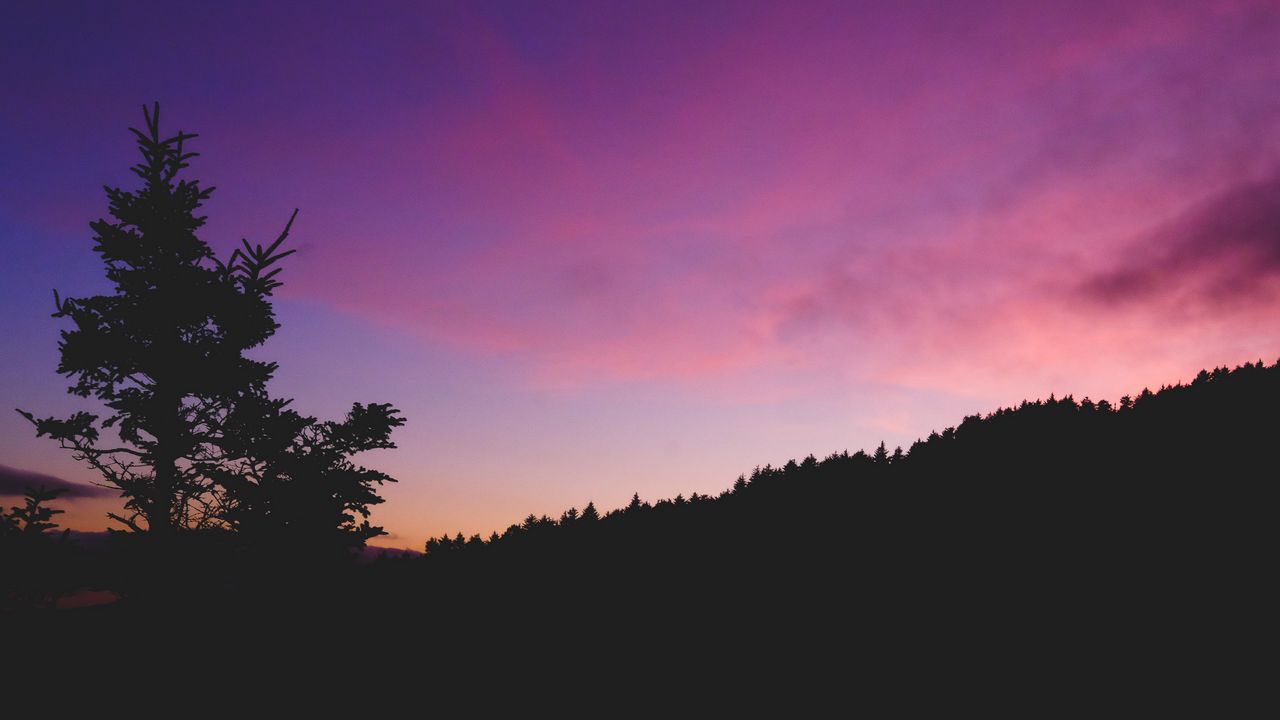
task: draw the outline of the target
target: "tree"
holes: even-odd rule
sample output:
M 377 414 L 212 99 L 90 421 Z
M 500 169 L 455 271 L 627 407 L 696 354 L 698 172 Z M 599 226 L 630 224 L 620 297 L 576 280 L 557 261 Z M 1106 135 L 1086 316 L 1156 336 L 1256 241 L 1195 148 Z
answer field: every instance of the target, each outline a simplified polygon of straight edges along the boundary
M 35 424 L 38 435 L 51 437 L 99 472 L 102 484 L 120 491 L 126 514 L 110 516 L 134 530 L 164 533 L 181 528 L 201 528 L 219 525 L 219 492 L 199 471 L 199 465 L 216 459 L 221 423 L 238 397 L 266 387 L 276 364 L 246 359 L 244 352 L 263 343 L 277 328 L 268 298 L 278 284 L 268 267 L 294 251 L 275 252 L 287 236 L 293 219 L 271 246 L 237 250 L 226 264 L 216 259 L 210 247 L 195 234 L 206 219 L 195 214 L 214 190 L 178 176 L 198 153 L 186 152 L 186 143 L 197 136 L 181 132 L 166 138 L 160 133 L 159 106 L 144 111 L 145 132 L 131 127 L 143 159 L 131 169 L 144 183 L 136 193 L 107 186 L 110 217 L 91 223 L 95 244 L 114 294 L 62 299 L 55 291 L 55 318 L 70 318 L 75 328 L 61 332 L 59 372 L 74 381 L 68 392 L 101 401 L 110 413 L 104 420 L 83 410 L 63 420 L 21 413 Z M 118 426 L 119 446 L 100 445 L 101 430 Z
M 131 128 L 143 158 L 132 170 L 144 182 L 137 192 L 107 187 L 110 218 L 91 223 L 95 244 L 115 292 L 81 299 L 55 297 L 55 317 L 71 319 L 74 327 L 61 333 L 59 372 L 74 381 L 69 392 L 100 401 L 111 413 L 104 419 L 83 410 L 66 419 L 43 418 L 18 410 L 35 425 L 38 435 L 51 437 L 99 472 L 100 484 L 120 491 L 126 512 L 110 516 L 133 530 L 161 536 L 182 529 L 234 529 L 253 541 L 277 538 L 349 547 L 383 532 L 368 523 L 369 506 L 381 502 L 375 486 L 393 480 L 383 473 L 354 465 L 349 457 L 367 450 L 393 447 L 389 433 L 404 421 L 390 404 L 355 405 L 343 422 L 319 422 L 287 408 L 291 401 L 270 397 L 266 387 L 278 365 L 244 356 L 279 329 L 270 302 L 281 269 L 271 267 L 295 251 L 281 249 L 297 215 L 296 209 L 278 238 L 266 247 L 244 241 L 224 264 L 196 233 L 206 220 L 196 213 L 214 190 L 178 176 L 198 154 L 185 150 L 194 134 L 161 135 L 159 106 L 144 110 L 145 131 Z M 101 443 L 102 430 L 115 427 L 121 443 Z
M 56 528 L 57 524 L 52 521 L 53 516 L 65 511 L 48 507 L 44 504 L 56 500 L 58 496 L 65 492 L 65 488 L 47 489 L 43 487 L 28 487 L 24 496 L 24 504 L 20 506 L 12 506 L 8 514 L 0 507 L 0 538 L 21 538 L 42 537 L 46 531 Z
M 629 503 L 624 509 L 624 512 L 628 514 L 633 514 L 647 507 L 647 503 L 642 503 L 637 493 L 633 493 L 633 497 Z
M 75 550 L 68 541 L 68 530 L 61 533 L 48 532 L 58 527 L 52 518 L 65 511 L 48 507 L 47 503 L 54 501 L 66 490 L 27 487 L 22 506 L 12 506 L 8 513 L 0 506 L 0 558 L 4 559 L 0 580 L 0 609 L 13 608 L 47 607 L 54 605 L 58 597 L 73 589 L 77 569 L 72 562 L 76 556 Z
M 405 422 L 390 404 L 355 404 L 342 422 L 319 422 L 285 407 L 289 401 L 261 397 L 239 403 L 229 416 L 221 443 L 225 454 L 236 459 L 209 465 L 203 469 L 224 489 L 225 520 L 231 529 L 241 532 L 251 543 L 290 549 L 304 548 L 320 552 L 346 550 L 364 545 L 367 540 L 386 533 L 368 522 L 369 506 L 381 503 L 375 487 L 395 480 L 384 473 L 355 465 L 349 458 L 356 453 L 396 446 L 390 440 L 391 431 Z

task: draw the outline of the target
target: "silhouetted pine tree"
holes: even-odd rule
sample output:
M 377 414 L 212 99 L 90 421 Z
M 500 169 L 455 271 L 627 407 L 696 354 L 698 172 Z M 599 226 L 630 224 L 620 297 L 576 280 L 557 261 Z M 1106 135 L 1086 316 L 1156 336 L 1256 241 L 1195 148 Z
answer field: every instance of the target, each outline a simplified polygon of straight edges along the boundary
M 276 365 L 246 358 L 244 352 L 263 343 L 277 328 L 268 298 L 278 284 L 267 268 L 293 251 L 277 252 L 293 220 L 270 247 L 237 251 L 226 265 L 216 259 L 210 247 L 195 234 L 206 218 L 195 214 L 214 189 L 178 177 L 196 155 L 185 144 L 197 136 L 181 132 L 167 137 L 161 134 L 159 105 L 145 112 L 145 130 L 132 129 L 143 160 L 131 170 L 144 182 L 138 192 L 106 187 L 111 218 L 93 222 L 95 246 L 115 291 L 109 295 L 61 299 L 55 294 L 55 317 L 70 319 L 75 327 L 62 332 L 58 372 L 74 380 L 70 392 L 101 401 L 111 413 L 99 424 L 97 415 L 81 411 L 66 419 L 28 417 L 41 435 L 51 437 L 99 472 L 101 483 L 121 492 L 126 513 L 110 515 L 130 528 L 156 533 L 221 525 L 219 492 L 197 465 L 219 458 L 220 427 L 239 396 L 263 390 Z M 101 430 L 116 426 L 121 443 L 100 443 Z
M 178 176 L 197 154 L 186 151 L 193 134 L 162 135 L 158 105 L 144 113 L 146 131 L 132 129 L 144 160 L 131 169 L 144 183 L 136 193 L 107 187 L 111 220 L 94 221 L 95 251 L 101 256 L 115 293 L 79 299 L 55 297 L 57 318 L 70 318 L 75 328 L 62 332 L 59 372 L 75 380 L 71 392 L 100 400 L 112 413 L 99 423 L 98 416 L 82 411 L 67 419 L 27 417 L 41 434 L 52 437 L 98 471 L 103 484 L 120 491 L 126 513 L 110 515 L 133 530 L 163 535 L 179 529 L 238 530 L 243 541 L 317 550 L 358 546 L 384 531 L 368 522 L 370 506 L 382 502 L 376 487 L 393 479 L 384 473 L 355 465 L 350 457 L 369 450 L 394 447 L 389 436 L 404 421 L 390 404 L 355 404 L 342 422 L 320 422 L 288 408 L 291 401 L 271 397 L 266 388 L 277 364 L 245 357 L 278 329 L 270 302 L 280 269 L 271 267 L 294 250 L 280 251 L 297 214 L 296 209 L 278 238 L 266 247 L 244 241 L 224 264 L 196 234 L 206 219 L 195 214 L 213 190 Z M 103 429 L 117 427 L 120 443 L 99 442 Z

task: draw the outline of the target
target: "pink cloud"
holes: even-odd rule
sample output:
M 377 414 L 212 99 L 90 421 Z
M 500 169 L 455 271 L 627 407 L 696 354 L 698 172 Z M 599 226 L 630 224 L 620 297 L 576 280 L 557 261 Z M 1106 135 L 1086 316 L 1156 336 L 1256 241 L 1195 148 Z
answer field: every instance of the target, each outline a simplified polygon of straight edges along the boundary
M 1160 330 L 1158 317 L 1060 307 L 1069 286 L 1104 269 L 1126 241 L 1280 156 L 1280 124 L 1267 116 L 1280 59 L 1256 43 L 1280 18 L 1258 7 L 1151 5 L 1105 10 L 1017 11 L 993 18 L 903 16 L 869 23 L 850 17 L 781 12 L 741 19 L 705 46 L 677 45 L 682 70 L 659 77 L 620 78 L 587 64 L 555 77 L 534 66 L 496 30 L 479 24 L 457 55 L 486 80 L 457 112 L 423 117 L 424 130 L 378 146 L 400 148 L 385 176 L 360 192 L 389 199 L 392 216 L 348 253 L 334 229 L 314 232 L 319 255 L 291 290 L 403 329 L 481 353 L 520 357 L 536 382 L 557 385 L 601 379 L 683 379 L 808 365 L 844 375 L 893 378 L 916 357 L 969 374 L 1055 366 L 1099 343 L 1135 342 Z M 609 100 L 587 97 L 584 107 L 563 104 L 567 86 L 609 87 Z

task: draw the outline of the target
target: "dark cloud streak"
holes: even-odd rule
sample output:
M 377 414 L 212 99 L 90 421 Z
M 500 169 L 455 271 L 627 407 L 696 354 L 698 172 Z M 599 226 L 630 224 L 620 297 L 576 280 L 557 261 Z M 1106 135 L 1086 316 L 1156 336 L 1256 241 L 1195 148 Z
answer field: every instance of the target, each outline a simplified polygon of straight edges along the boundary
M 1092 300 L 1104 303 L 1119 303 L 1155 299 L 1181 291 L 1190 291 L 1206 302 L 1217 305 L 1240 301 L 1257 292 L 1261 284 L 1280 276 L 1280 170 L 1264 181 L 1239 184 L 1153 232 L 1113 268 L 1088 279 L 1080 287 L 1081 292 Z
M 47 489 L 61 489 L 66 490 L 59 499 L 80 499 L 112 496 L 112 490 L 95 486 L 71 482 L 57 477 L 0 464 L 0 496 L 21 497 L 29 487 L 43 487 Z

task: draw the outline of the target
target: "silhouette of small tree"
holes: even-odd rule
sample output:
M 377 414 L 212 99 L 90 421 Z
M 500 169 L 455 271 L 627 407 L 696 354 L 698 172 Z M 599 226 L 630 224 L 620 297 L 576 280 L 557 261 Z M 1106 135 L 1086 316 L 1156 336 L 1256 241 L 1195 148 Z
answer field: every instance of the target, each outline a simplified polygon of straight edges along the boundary
M 0 608 L 11 607 L 18 608 L 52 606 L 59 597 L 72 589 L 70 579 L 76 569 L 69 564 L 71 552 L 67 531 L 51 533 L 57 526 L 52 519 L 65 511 L 49 507 L 47 503 L 55 500 L 66 490 L 28 487 L 21 506 L 12 506 L 8 512 L 0 507 L 0 557 L 4 558 L 4 570 L 0 574 Z
M 13 506 L 7 514 L 0 507 L 0 537 L 11 538 L 18 536 L 30 537 L 40 536 L 58 526 L 51 521 L 54 515 L 63 514 L 63 510 L 50 508 L 45 504 L 54 500 L 66 490 L 40 488 L 27 488 L 22 506 Z

